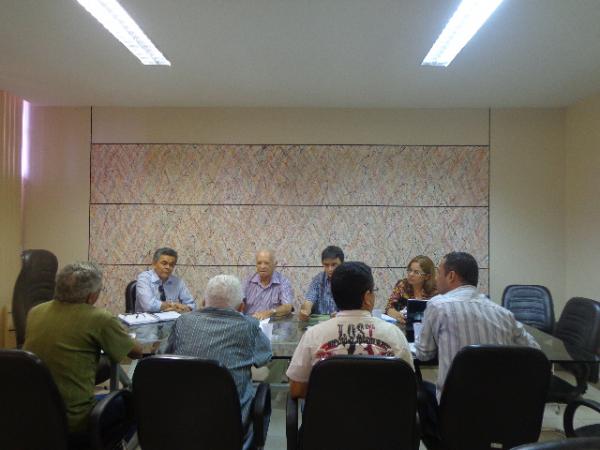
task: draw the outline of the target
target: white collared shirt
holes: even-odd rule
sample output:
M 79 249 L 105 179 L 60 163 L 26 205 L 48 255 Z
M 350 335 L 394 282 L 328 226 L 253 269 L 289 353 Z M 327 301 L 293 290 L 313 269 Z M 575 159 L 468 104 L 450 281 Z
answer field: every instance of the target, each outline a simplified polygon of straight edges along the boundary
M 390 356 L 400 358 L 406 361 L 413 367 L 412 358 L 406 338 L 401 330 L 396 326 L 385 322 L 378 318 L 374 318 L 368 310 L 345 310 L 337 313 L 336 317 L 309 328 L 302 337 L 295 351 L 286 374 L 292 380 L 298 382 L 307 382 L 313 365 L 319 360 L 336 355 L 359 355 Z

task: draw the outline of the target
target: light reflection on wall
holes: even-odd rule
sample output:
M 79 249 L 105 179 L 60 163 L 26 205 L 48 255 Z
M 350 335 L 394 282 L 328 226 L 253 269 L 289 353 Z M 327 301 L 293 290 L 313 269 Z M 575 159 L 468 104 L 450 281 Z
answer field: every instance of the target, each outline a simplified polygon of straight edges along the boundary
M 22 128 L 21 151 L 21 179 L 27 179 L 29 174 L 29 161 L 30 139 L 30 103 L 24 100 L 23 102 L 22 115 Z

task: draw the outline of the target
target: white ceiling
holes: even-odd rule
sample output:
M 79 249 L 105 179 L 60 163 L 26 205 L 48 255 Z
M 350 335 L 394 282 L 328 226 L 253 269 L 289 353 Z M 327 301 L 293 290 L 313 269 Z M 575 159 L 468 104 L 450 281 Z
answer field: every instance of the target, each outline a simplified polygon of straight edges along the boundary
M 171 62 L 173 67 L 145 67 L 74 0 L 0 0 L 0 89 L 11 91 L 35 103 L 61 105 L 303 107 L 534 107 L 565 106 L 600 91 L 600 0 L 506 0 L 447 69 L 423 67 L 419 64 L 457 5 L 459 0 L 119 0 Z

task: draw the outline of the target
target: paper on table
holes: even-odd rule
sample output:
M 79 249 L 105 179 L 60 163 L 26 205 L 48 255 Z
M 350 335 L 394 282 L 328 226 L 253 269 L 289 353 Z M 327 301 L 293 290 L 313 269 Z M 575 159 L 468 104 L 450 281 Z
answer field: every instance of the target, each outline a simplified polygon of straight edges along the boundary
M 384 313 L 382 314 L 381 314 L 380 318 L 385 321 L 388 322 L 392 323 L 396 323 L 397 321 L 396 319 Z
M 159 322 L 159 319 L 152 314 L 148 313 L 138 313 L 134 314 L 118 314 L 119 319 L 129 325 L 137 325 L 153 323 Z
M 420 322 L 414 322 L 413 325 L 414 336 L 414 340 L 417 341 L 421 331 L 422 327 L 422 323 Z
M 176 319 L 181 315 L 177 312 L 173 311 L 166 311 L 168 312 L 154 313 L 145 313 L 123 314 L 118 315 L 119 319 L 129 325 L 137 325 L 148 324 L 166 321 L 171 321 Z
M 175 311 L 168 311 L 164 312 L 156 313 L 153 315 L 157 317 L 161 321 L 168 321 L 175 320 L 180 317 L 181 314 Z
M 262 331 L 267 337 L 270 341 L 272 337 L 273 325 L 273 324 L 268 322 L 271 320 L 268 318 L 261 321 L 260 322 L 260 327 Z

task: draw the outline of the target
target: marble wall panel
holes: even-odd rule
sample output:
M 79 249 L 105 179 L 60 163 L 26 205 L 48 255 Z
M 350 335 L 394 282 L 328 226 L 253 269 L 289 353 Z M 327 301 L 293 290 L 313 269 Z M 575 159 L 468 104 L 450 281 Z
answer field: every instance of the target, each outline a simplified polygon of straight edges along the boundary
M 487 146 L 382 146 L 320 145 L 264 145 L 94 144 L 91 155 L 91 203 L 211 204 L 346 205 L 457 206 L 488 206 L 489 151 Z
M 122 313 L 125 309 L 124 293 L 126 285 L 142 271 L 148 268 L 144 265 L 103 265 L 104 276 L 103 291 L 99 300 L 98 305 L 106 308 L 114 314 Z M 190 290 L 197 300 L 202 299 L 204 289 L 209 279 L 214 276 L 222 273 L 236 275 L 242 282 L 249 276 L 253 274 L 253 266 L 177 266 L 176 274 L 185 280 Z M 404 276 L 404 268 L 374 268 L 374 274 L 375 284 L 379 289 L 376 295 L 376 308 L 383 308 L 397 280 Z M 296 309 L 303 300 L 303 296 L 311 279 L 320 272 L 321 267 L 311 267 L 297 268 L 283 267 L 278 269 L 290 279 L 296 299 Z M 488 269 L 480 269 L 480 291 L 488 293 Z
M 342 246 L 349 260 L 362 260 L 374 267 L 375 282 L 380 289 L 377 302 L 382 306 L 409 259 L 416 254 L 427 254 L 436 262 L 449 250 L 464 250 L 474 254 L 481 266 L 481 291 L 488 292 L 488 220 L 489 148 L 485 146 L 461 146 L 243 145 L 199 145 L 95 144 L 91 151 L 90 258 L 105 266 L 104 294 L 99 303 L 116 313 L 124 310 L 125 285 L 149 264 L 156 246 L 172 246 L 180 252 L 178 271 L 199 298 L 209 277 L 222 273 L 231 273 L 243 279 L 253 271 L 254 254 L 257 248 L 268 247 L 275 249 L 282 271 L 291 279 L 299 302 L 312 276 L 320 271 L 320 250 L 332 243 Z
M 280 264 L 287 266 L 308 266 L 320 264 L 320 251 L 330 243 L 341 246 L 349 259 L 358 259 L 378 267 L 403 267 L 416 254 L 426 254 L 435 261 L 452 249 L 471 252 L 483 268 L 488 266 L 488 209 L 484 207 L 466 208 L 435 207 L 419 208 L 391 207 L 339 207 L 244 206 L 148 205 L 92 205 L 90 212 L 90 258 L 104 264 L 148 264 L 155 249 L 162 246 L 169 246 L 178 250 L 181 264 L 202 265 L 238 265 L 253 264 L 256 250 L 265 247 L 274 249 Z

